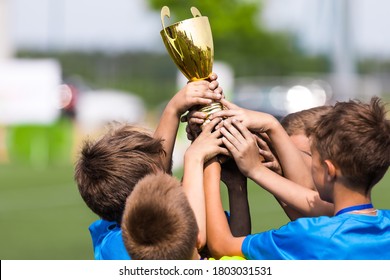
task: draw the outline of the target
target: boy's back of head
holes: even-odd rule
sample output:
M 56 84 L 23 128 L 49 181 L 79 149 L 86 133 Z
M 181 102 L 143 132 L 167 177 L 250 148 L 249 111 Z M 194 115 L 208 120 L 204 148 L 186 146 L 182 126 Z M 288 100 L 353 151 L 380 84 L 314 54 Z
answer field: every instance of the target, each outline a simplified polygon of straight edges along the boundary
M 306 131 L 314 126 L 316 121 L 321 118 L 321 116 L 327 113 L 332 107 L 328 105 L 324 105 L 322 106 L 314 107 L 289 114 L 281 119 L 281 124 L 286 131 L 288 135 L 292 136 L 298 134 L 307 135 Z
M 386 109 L 379 98 L 373 97 L 370 103 L 365 103 L 358 101 L 340 102 L 336 103 L 333 109 L 326 114 L 317 122 L 317 126 L 311 131 L 312 145 L 318 152 L 322 160 L 331 160 L 335 166 L 339 168 L 343 176 L 350 185 L 364 186 L 367 191 L 379 181 L 385 174 L 390 164 L 390 121 L 386 117 Z
M 125 245 L 128 252 L 132 259 L 141 260 L 157 260 L 192 259 L 196 248 L 198 232 L 198 228 L 195 216 L 179 181 L 175 178 L 167 174 L 161 173 L 149 175 L 142 179 L 135 187 L 132 193 L 127 200 L 122 222 L 122 233 Z
M 160 139 L 155 139 L 149 131 L 140 127 L 127 124 L 121 124 L 115 123 L 109 127 L 109 131 L 96 141 L 86 140 L 83 146 L 78 160 L 75 167 L 75 178 L 80 194 L 90 209 L 104 220 L 113 221 L 120 223 L 127 197 L 132 191 L 136 183 L 146 175 L 160 170 L 164 170 L 162 159 L 164 152 L 162 144 Z

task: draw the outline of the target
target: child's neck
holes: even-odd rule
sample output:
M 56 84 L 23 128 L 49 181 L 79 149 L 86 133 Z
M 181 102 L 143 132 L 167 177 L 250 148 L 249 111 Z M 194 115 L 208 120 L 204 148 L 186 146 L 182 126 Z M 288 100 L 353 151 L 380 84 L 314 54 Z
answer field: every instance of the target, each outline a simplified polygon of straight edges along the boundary
M 339 185 L 340 186 L 335 186 L 334 191 L 334 204 L 335 208 L 334 211 L 334 215 L 343 209 L 359 205 L 367 205 L 371 203 L 371 196 L 370 192 L 366 194 L 363 190 L 359 192 L 348 187 Z M 374 212 L 373 207 L 369 207 L 365 209 L 352 209 L 351 213 L 357 213 L 355 214 L 364 213 L 370 211 Z

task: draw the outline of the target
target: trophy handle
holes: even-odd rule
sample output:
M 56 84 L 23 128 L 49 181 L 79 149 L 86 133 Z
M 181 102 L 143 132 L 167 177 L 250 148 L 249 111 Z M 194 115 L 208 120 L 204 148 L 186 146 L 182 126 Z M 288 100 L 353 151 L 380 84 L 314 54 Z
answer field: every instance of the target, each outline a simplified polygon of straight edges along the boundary
M 161 21 L 164 31 L 165 29 L 164 18 L 166 17 L 170 18 L 170 12 L 169 7 L 165 6 L 163 6 L 161 10 Z M 165 32 L 166 34 L 166 31 Z
M 199 10 L 195 7 L 191 7 L 190 9 L 193 16 L 194 17 L 200 17 L 202 16 Z
M 170 18 L 170 12 L 169 7 L 165 6 L 161 9 L 161 21 L 165 35 L 169 42 L 169 45 L 173 47 L 173 48 L 183 61 L 184 57 L 182 50 L 179 51 L 176 46 L 175 41 L 178 38 L 171 38 L 167 32 L 166 29 L 164 22 L 164 18 L 166 17 Z

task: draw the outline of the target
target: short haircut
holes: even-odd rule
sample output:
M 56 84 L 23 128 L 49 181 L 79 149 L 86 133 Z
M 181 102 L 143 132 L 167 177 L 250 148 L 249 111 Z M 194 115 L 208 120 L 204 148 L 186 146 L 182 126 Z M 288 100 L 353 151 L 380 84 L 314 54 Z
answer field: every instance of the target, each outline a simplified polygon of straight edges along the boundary
M 126 124 L 112 123 L 109 127 L 109 131 L 96 141 L 86 140 L 82 148 L 80 156 L 75 166 L 75 180 L 78 186 L 79 191 L 84 201 L 91 210 L 104 220 L 111 221 L 121 222 L 122 215 L 127 197 L 132 191 L 136 183 L 146 175 L 164 169 L 163 160 L 164 152 L 161 140 L 153 138 L 152 134 L 147 129 L 132 125 Z
M 132 259 L 139 260 L 169 260 L 180 259 L 187 260 L 192 258 L 197 242 L 198 228 L 195 216 L 179 181 L 175 178 L 167 174 L 161 173 L 146 176 L 135 186 L 134 190 L 127 200 L 122 222 L 122 233 L 125 246 Z
M 310 131 L 312 127 L 315 126 L 317 120 L 319 119 L 330 110 L 332 109 L 332 106 L 326 105 L 314 107 L 289 114 L 282 118 L 280 122 L 288 134 L 289 136 L 296 135 L 300 134 L 308 136 L 306 132 L 308 128 Z
M 351 100 L 348 102 L 337 102 L 333 108 L 319 120 L 314 128 L 311 132 L 311 137 L 312 147 L 318 151 L 321 160 L 329 160 L 341 170 L 342 174 L 350 185 L 364 186 L 367 193 L 384 175 L 390 165 L 390 122 L 386 117 L 386 110 L 385 106 L 378 97 L 373 97 L 369 103 L 364 103 L 357 100 Z

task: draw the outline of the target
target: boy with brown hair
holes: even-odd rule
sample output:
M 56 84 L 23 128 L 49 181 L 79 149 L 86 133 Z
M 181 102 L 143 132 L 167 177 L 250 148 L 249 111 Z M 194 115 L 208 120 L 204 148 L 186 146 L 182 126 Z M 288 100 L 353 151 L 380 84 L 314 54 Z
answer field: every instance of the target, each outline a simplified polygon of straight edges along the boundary
M 133 191 L 127 200 L 122 221 L 122 232 L 125 245 L 132 259 L 143 260 L 149 260 L 200 259 L 198 251 L 205 245 L 206 217 L 203 184 L 203 165 L 211 158 L 219 154 L 228 155 L 227 150 L 222 147 L 221 134 L 219 130 L 212 131 L 220 119 L 215 119 L 204 127 L 202 132 L 185 152 L 184 171 L 182 184 L 170 175 L 159 172 L 147 176 L 137 183 Z
M 307 165 L 304 159 L 305 155 L 291 138 L 277 118 L 267 113 L 249 110 L 240 107 L 224 99 L 221 100 L 226 109 L 222 111 L 211 114 L 210 119 L 216 118 L 235 119 L 240 122 L 251 131 L 258 147 L 257 155 L 264 166 L 284 177 L 296 183 L 295 187 L 284 187 L 278 184 L 272 184 L 267 187 L 260 185 L 276 197 L 291 220 L 301 217 L 312 217 L 322 215 L 332 215 L 333 206 L 329 203 L 321 200 L 313 182 L 310 169 Z M 216 171 L 218 167 L 216 163 L 206 171 L 211 173 L 210 177 L 214 177 L 211 170 L 214 167 Z M 217 125 L 217 129 L 223 126 L 223 123 Z M 259 135 L 264 138 L 267 142 L 261 139 Z
M 93 243 L 95 259 L 126 259 L 130 258 L 123 244 L 120 226 L 126 199 L 133 189 L 135 184 L 146 175 L 158 171 L 171 172 L 172 156 L 177 131 L 180 120 L 180 116 L 193 106 L 210 104 L 214 100 L 222 99 L 222 90 L 216 81 L 217 75 L 211 74 L 210 81 L 197 81 L 189 83 L 176 93 L 166 106 L 154 134 L 144 129 L 126 124 L 112 127 L 102 138 L 95 141 L 87 140 L 82 148 L 80 156 L 75 166 L 75 179 L 80 193 L 89 208 L 101 218 L 94 222 L 89 228 Z M 205 229 L 201 231 L 203 240 L 205 240 Z
M 289 114 L 283 117 L 280 122 L 282 126 L 288 134 L 291 141 L 301 153 L 304 164 L 300 167 L 311 171 L 312 157 L 310 147 L 310 141 L 308 131 L 312 130 L 315 126 L 317 121 L 321 119 L 323 115 L 331 110 L 332 106 L 328 105 L 324 105 L 306 109 Z M 323 215 L 332 216 L 334 209 L 334 205 L 318 199 L 312 202 L 314 208 L 316 208 L 320 211 L 313 212 L 314 215 L 319 216 Z M 278 201 L 287 215 L 292 220 L 306 216 L 305 213 L 300 212 L 278 199 Z M 308 188 L 317 191 L 313 180 L 310 185 L 307 185 Z
M 180 260 L 199 259 L 197 240 L 199 231 L 195 216 L 184 192 L 180 182 L 175 178 L 165 173 L 157 173 L 146 176 L 137 183 L 127 200 L 122 221 L 122 234 L 125 246 L 132 259 L 137 260 Z
M 166 170 L 162 159 L 165 153 L 161 140 L 154 138 L 152 132 L 145 128 L 124 123 L 111 123 L 107 132 L 97 142 L 85 141 L 80 157 L 75 170 L 75 176 L 79 189 L 80 194 L 89 208 L 100 217 L 107 221 L 120 221 L 121 219 L 124 207 L 124 202 L 134 186 L 144 175 L 156 170 Z
M 381 210 L 374 208 L 371 199 L 371 191 L 375 184 L 384 176 L 390 164 L 390 122 L 386 117 L 386 109 L 379 98 L 372 98 L 369 104 L 358 101 L 339 102 L 317 122 L 310 133 L 312 158 L 312 175 L 321 199 L 334 204 L 334 217 L 301 218 L 291 222 L 277 230 L 272 230 L 238 238 L 232 236 L 224 218 L 218 186 L 207 184 L 205 188 L 206 196 L 208 246 L 216 257 L 223 255 L 241 255 L 251 259 L 390 259 L 390 251 L 382 248 L 390 248 L 390 210 Z M 224 126 L 221 130 L 224 145 L 229 149 L 243 173 L 264 188 L 268 188 L 275 184 L 294 189 L 301 187 L 264 167 L 255 154 L 259 150 L 251 133 L 239 120 L 224 120 Z M 270 128 L 264 127 L 264 131 Z

